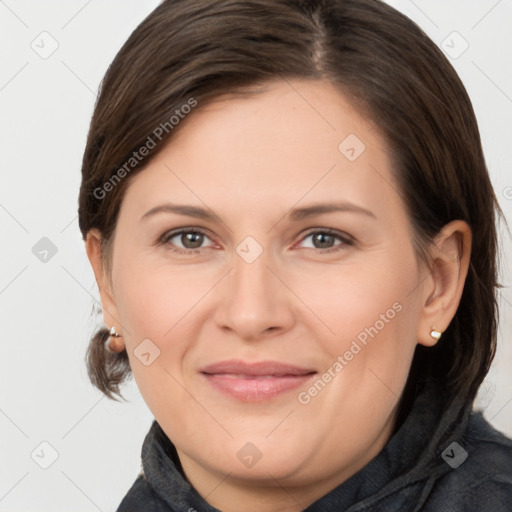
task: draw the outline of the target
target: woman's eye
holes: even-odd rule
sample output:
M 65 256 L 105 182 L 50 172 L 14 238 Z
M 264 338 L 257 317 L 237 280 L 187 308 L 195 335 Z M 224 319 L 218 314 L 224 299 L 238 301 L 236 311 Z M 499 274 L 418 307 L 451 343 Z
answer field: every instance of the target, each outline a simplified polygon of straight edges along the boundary
M 161 243 L 164 245 L 168 245 L 171 250 L 184 253 L 189 252 L 195 252 L 199 249 L 203 249 L 204 248 L 203 244 L 205 240 L 209 240 L 209 237 L 201 231 L 189 229 L 191 230 L 183 230 L 176 232 L 166 233 L 161 239 Z
M 194 229 L 184 229 L 167 233 L 162 236 L 159 244 L 164 245 L 174 252 L 183 253 L 195 253 L 202 249 L 213 246 L 213 242 L 208 245 L 204 245 L 205 241 L 210 240 L 208 236 L 200 230 Z M 349 236 L 327 229 L 313 231 L 303 237 L 300 243 L 305 247 L 315 249 L 325 253 L 341 250 L 349 246 L 354 245 L 354 241 Z M 310 239 L 309 245 L 305 242 Z
M 328 252 L 340 250 L 354 244 L 353 240 L 347 235 L 343 235 L 337 232 L 329 230 L 317 230 L 306 235 L 302 240 L 302 242 L 310 239 L 312 244 L 307 247 L 319 250 L 323 252 Z

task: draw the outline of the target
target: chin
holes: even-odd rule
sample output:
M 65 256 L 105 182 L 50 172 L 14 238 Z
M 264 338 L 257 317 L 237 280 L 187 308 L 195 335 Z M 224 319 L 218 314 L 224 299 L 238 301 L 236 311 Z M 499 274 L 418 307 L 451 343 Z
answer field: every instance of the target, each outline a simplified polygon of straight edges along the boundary
M 217 444 L 219 453 L 210 452 L 208 459 L 204 459 L 204 453 L 199 454 L 201 458 L 197 462 L 222 474 L 231 474 L 230 478 L 238 478 L 257 482 L 268 481 L 269 479 L 284 480 L 299 478 L 308 463 L 308 454 L 312 449 L 308 451 L 303 442 L 287 435 L 286 440 L 277 436 L 273 439 L 253 436 L 246 439 L 238 438 L 230 441 L 227 445 Z

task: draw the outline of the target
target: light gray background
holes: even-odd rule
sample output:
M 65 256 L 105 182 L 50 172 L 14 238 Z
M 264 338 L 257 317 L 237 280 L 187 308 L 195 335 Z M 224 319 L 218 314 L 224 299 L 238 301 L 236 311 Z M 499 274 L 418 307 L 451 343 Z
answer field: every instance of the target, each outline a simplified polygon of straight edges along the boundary
M 0 280 L 0 462 L 0 512 L 41 511 L 113 511 L 139 474 L 140 448 L 153 418 L 132 380 L 124 389 L 129 403 L 111 402 L 94 389 L 87 379 L 84 357 L 89 337 L 102 318 L 91 314 L 97 290 L 79 232 L 76 215 L 82 153 L 99 82 L 116 52 L 139 22 L 159 3 L 155 0 L 78 0 L 56 1 L 0 0 L 0 238 L 1 267 Z M 491 178 L 509 222 L 512 218 L 512 31 L 512 3 L 508 0 L 389 0 L 391 4 L 412 18 L 446 51 L 465 84 L 476 110 Z M 512 436 L 512 331 L 510 267 L 504 266 L 502 276 L 500 344 L 495 364 L 477 400 L 494 426 Z M 44 236 L 51 240 L 58 252 L 43 263 L 31 250 Z M 503 235 L 503 257 L 510 259 L 511 245 L 508 235 Z M 48 469 L 41 468 L 58 456 Z M 46 55 L 58 44 L 53 55 Z

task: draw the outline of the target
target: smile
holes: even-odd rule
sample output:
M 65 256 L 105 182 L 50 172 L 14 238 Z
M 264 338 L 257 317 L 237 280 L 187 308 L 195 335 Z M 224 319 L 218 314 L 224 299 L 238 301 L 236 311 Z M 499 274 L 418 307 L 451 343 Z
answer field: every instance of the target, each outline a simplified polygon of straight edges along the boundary
M 267 400 L 305 384 L 316 372 L 315 370 L 281 363 L 273 361 L 266 361 L 250 363 L 239 360 L 230 360 L 204 367 L 200 372 L 214 389 L 241 401 L 254 402 Z

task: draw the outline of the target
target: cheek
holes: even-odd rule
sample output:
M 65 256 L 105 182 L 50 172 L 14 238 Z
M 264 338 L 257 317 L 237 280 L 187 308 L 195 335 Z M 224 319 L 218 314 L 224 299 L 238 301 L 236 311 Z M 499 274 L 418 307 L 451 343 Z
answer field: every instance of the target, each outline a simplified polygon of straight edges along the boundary
M 292 282 L 293 289 L 316 318 L 324 323 L 326 339 L 344 339 L 356 337 L 360 334 L 363 341 L 365 329 L 375 326 L 378 331 L 389 331 L 392 324 L 398 324 L 402 317 L 409 317 L 409 313 L 404 313 L 406 304 L 410 304 L 412 297 L 411 293 L 417 281 L 415 265 L 405 261 L 400 263 L 394 262 L 383 254 L 380 263 L 378 258 L 366 263 L 333 266 L 321 272 L 313 273 L 304 269 L 288 277 L 288 282 Z M 398 267 L 401 271 L 397 272 Z
M 117 279 L 114 283 L 118 313 L 123 325 L 128 332 L 125 341 L 131 364 L 133 374 L 142 392 L 149 386 L 156 392 L 146 393 L 148 397 L 158 393 L 164 380 L 171 386 L 176 384 L 172 377 L 180 378 L 183 371 L 182 366 L 188 352 L 200 337 L 199 331 L 205 315 L 203 306 L 207 301 L 202 302 L 219 278 L 211 270 L 172 265 L 164 261 L 155 262 L 143 255 L 127 257 L 120 261 L 117 270 Z M 155 363 L 148 366 L 141 364 L 139 357 L 145 342 L 152 357 L 156 354 Z M 199 314 L 203 315 L 199 322 Z
M 123 254 L 129 255 L 118 259 L 115 279 L 116 301 L 120 316 L 131 326 L 130 333 L 134 335 L 149 337 L 154 336 L 156 340 L 170 335 L 173 329 L 191 312 L 211 286 L 213 282 L 212 272 L 206 272 L 191 265 L 173 265 L 159 252 L 152 255 L 141 251 L 137 254 L 133 254 L 134 250 L 127 247 Z M 135 337 L 132 341 L 136 343 Z
M 416 319 L 418 315 L 418 302 L 414 291 L 418 279 L 416 261 L 412 253 L 399 255 L 389 252 L 367 264 L 340 266 L 326 270 L 320 278 L 302 279 L 302 286 L 297 282 L 294 288 L 299 296 L 305 297 L 307 306 L 315 315 L 313 319 L 318 339 L 326 355 L 325 366 L 328 370 L 341 355 L 344 377 L 337 380 L 333 388 L 354 389 L 351 383 L 358 382 L 358 393 L 373 393 L 376 385 L 385 391 L 386 385 L 399 395 L 408 373 L 416 342 Z
M 142 262 L 126 259 L 118 268 L 116 295 L 119 316 L 129 334 L 124 337 L 133 375 L 142 396 L 155 417 L 162 419 L 166 416 L 162 411 L 169 411 L 170 397 L 172 397 L 172 410 L 186 410 L 190 405 L 190 398 L 180 384 L 183 380 L 182 366 L 193 339 L 197 337 L 194 323 L 190 322 L 198 302 L 207 291 L 207 283 L 197 284 L 197 280 L 172 267 L 152 266 L 146 261 Z M 166 430 L 174 435 L 175 422 Z M 184 421 L 189 428 L 188 417 Z

